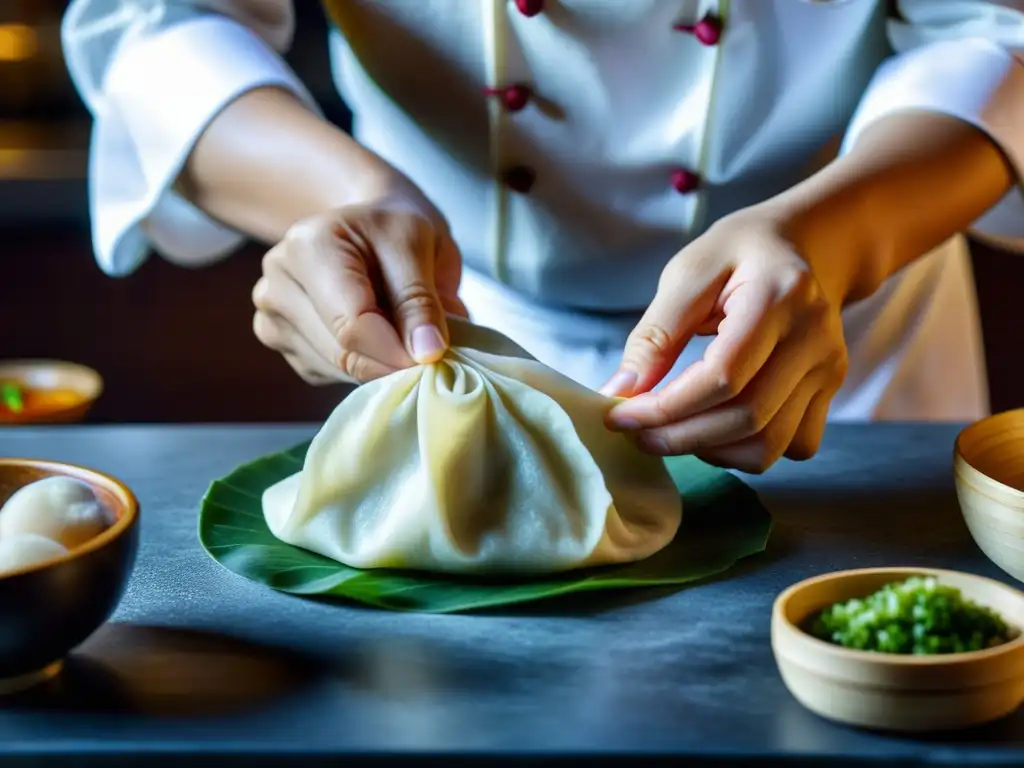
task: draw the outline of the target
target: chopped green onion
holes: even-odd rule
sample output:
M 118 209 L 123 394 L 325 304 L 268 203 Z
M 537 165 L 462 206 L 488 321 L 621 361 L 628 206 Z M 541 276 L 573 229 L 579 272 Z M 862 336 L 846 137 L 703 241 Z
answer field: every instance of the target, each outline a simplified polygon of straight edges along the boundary
M 941 654 L 982 650 L 1008 642 L 1016 634 L 996 612 L 965 599 L 957 588 L 939 584 L 934 577 L 913 577 L 901 582 L 889 584 L 870 596 L 832 605 L 812 618 L 809 631 L 814 637 L 851 649 L 899 654 Z
M 18 384 L 11 382 L 6 382 L 0 385 L 0 398 L 2 398 L 3 403 L 12 413 L 20 413 L 24 408 L 24 391 Z

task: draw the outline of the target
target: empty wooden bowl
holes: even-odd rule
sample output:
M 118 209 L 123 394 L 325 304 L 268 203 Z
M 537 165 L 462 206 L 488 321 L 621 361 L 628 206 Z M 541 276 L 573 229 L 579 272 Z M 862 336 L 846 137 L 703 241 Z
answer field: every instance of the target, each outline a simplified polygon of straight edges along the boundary
M 1024 581 L 1024 408 L 994 415 L 978 421 L 962 431 L 956 440 L 954 454 L 954 478 L 961 510 L 972 537 L 984 553 L 998 566 L 1019 580 Z
M 66 423 L 80 421 L 103 392 L 103 380 L 99 373 L 83 365 L 55 360 L 11 360 L 0 362 L 0 385 L 12 385 L 21 392 L 21 407 L 12 407 L 5 397 L 0 403 L 0 424 L 21 424 Z
M 906 732 L 944 731 L 980 724 L 1008 715 L 1024 703 L 1024 636 L 1018 632 L 1024 625 L 1024 593 L 994 580 L 959 572 L 916 568 L 880 568 L 837 572 L 805 580 L 783 591 L 774 603 L 771 630 L 773 652 L 785 685 L 800 703 L 824 718 L 864 728 Z M 999 613 L 1019 634 L 1005 644 L 984 650 L 964 653 L 919 656 L 851 650 L 816 638 L 803 629 L 816 613 L 836 603 L 869 595 L 886 585 L 917 575 L 935 576 L 940 583 L 959 588 L 965 597 Z
M 21 570 L 0 575 L 0 694 L 15 692 L 42 682 L 58 673 L 67 654 L 86 639 L 110 617 L 121 599 L 137 554 L 139 504 L 130 489 L 114 478 L 91 469 L 63 463 L 28 459 L 0 459 L 0 504 L 5 503 L 19 488 L 46 477 L 56 475 L 68 476 L 90 485 L 97 496 L 115 515 L 115 523 L 99 535 L 59 557 Z

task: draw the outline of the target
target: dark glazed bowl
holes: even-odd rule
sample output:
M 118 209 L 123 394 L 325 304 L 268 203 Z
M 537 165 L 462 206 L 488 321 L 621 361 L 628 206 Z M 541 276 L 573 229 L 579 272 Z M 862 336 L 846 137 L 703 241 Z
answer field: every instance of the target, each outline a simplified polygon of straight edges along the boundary
M 0 695 L 25 689 L 59 674 L 65 656 L 85 640 L 109 618 L 119 603 L 134 565 L 138 546 L 139 503 L 129 488 L 114 478 L 94 470 L 58 462 L 13 458 L 0 460 L 0 506 L 21 487 L 49 476 L 62 475 L 87 483 L 115 515 L 115 523 L 100 535 L 60 557 L 0 576 Z

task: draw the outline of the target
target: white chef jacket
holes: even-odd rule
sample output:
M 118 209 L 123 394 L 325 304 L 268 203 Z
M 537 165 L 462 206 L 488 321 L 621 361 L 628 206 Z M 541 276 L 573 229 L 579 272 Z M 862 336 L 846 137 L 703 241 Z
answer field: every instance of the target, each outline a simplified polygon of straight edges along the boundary
M 448 218 L 466 266 L 462 295 L 476 321 L 500 329 L 545 362 L 588 386 L 598 386 L 615 371 L 626 337 L 655 292 L 659 274 L 669 258 L 723 215 L 778 194 L 807 175 L 831 137 L 842 136 L 845 153 L 869 124 L 897 111 L 926 110 L 957 116 L 992 136 L 1024 179 L 1024 0 L 359 0 L 328 0 L 333 75 L 342 96 L 355 114 L 354 136 L 416 181 Z M 153 250 L 179 264 L 198 265 L 219 259 L 243 242 L 240 234 L 209 218 L 177 194 L 172 186 L 199 134 L 225 105 L 249 89 L 272 85 L 289 89 L 317 108 L 283 58 L 293 33 L 292 6 L 285 0 L 72 0 L 64 19 L 63 40 L 70 73 L 95 118 L 89 172 L 95 258 L 108 275 L 127 275 Z M 965 241 L 959 236 L 890 278 L 875 295 L 843 311 L 850 362 L 848 378 L 832 404 L 830 420 L 978 418 L 987 412 L 987 389 L 973 281 Z M 1024 184 L 976 222 L 977 232 L 1024 251 Z M 501 90 L 520 83 L 530 88 L 525 106 L 510 109 Z M 670 377 L 702 355 L 707 338 L 689 344 Z

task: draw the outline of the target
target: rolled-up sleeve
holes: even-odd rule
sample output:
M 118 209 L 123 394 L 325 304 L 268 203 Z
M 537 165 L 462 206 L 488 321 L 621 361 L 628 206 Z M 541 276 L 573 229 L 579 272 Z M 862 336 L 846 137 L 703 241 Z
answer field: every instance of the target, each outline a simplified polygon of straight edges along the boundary
M 94 253 L 102 270 L 113 277 L 131 273 L 152 250 L 177 263 L 196 267 L 224 256 L 244 241 L 244 237 L 207 216 L 175 191 L 175 183 L 197 139 L 222 108 L 247 91 L 268 86 L 288 89 L 316 110 L 311 97 L 280 55 L 290 43 L 293 25 L 291 3 L 252 3 L 261 14 L 249 13 L 244 2 L 181 3 L 110 0 L 73 0 L 65 15 L 62 32 L 65 57 L 72 79 L 94 118 L 89 161 L 89 201 Z
M 903 0 L 896 4 L 901 18 L 889 23 L 889 36 L 896 54 L 878 70 L 855 114 L 844 141 L 844 152 L 849 150 L 868 126 L 894 112 L 921 110 L 946 114 L 972 124 L 996 142 L 1012 165 L 1020 183 L 971 227 L 975 235 L 1024 253 L 1024 0 Z

